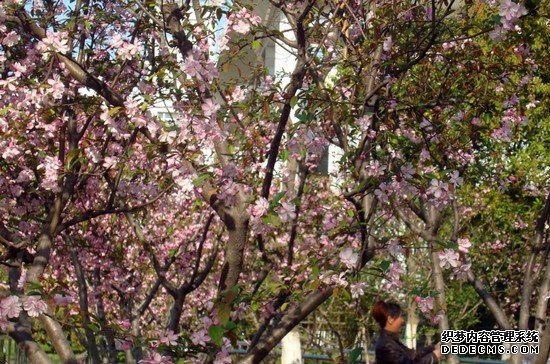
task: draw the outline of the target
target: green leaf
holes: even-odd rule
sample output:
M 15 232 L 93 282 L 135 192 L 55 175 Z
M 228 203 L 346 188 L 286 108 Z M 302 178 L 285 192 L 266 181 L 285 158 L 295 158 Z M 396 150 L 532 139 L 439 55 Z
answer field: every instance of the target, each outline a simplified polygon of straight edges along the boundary
M 30 295 L 41 295 L 41 294 L 43 291 L 43 287 L 40 283 L 36 282 L 27 282 L 25 288 L 26 293 Z
M 222 303 L 217 308 L 218 318 L 221 324 L 221 325 L 225 326 L 229 321 L 230 315 L 230 310 L 229 305 Z
M 362 353 L 363 349 L 361 347 L 357 347 L 355 348 L 349 352 L 348 362 L 350 363 L 354 363 L 358 361 L 359 358 Z
M 270 208 L 274 208 L 284 196 L 286 193 L 286 191 L 281 191 L 275 195 L 270 203 Z
M 226 325 L 225 324 L 225 329 L 229 331 L 234 330 L 236 327 L 237 329 L 237 324 L 232 321 L 228 321 Z
M 448 248 L 456 250 L 458 249 L 458 243 L 450 241 L 446 244 L 447 248 Z
M 270 225 L 274 227 L 277 227 L 281 225 L 281 221 L 278 215 L 274 214 L 275 213 L 271 213 L 261 218 L 262 222 L 268 225 Z
M 319 267 L 315 265 L 315 266 L 312 267 L 312 278 L 315 279 L 317 278 L 320 272 L 320 271 Z
M 93 323 L 90 323 L 88 326 L 88 328 L 94 332 L 94 333 L 98 333 L 100 331 L 100 327 L 97 325 Z
M 218 346 L 221 346 L 223 337 L 224 331 L 222 327 L 217 325 L 214 325 L 209 327 L 208 332 L 212 342 Z
M 108 115 L 112 117 L 113 116 L 117 114 L 121 109 L 121 107 L 117 107 L 119 106 L 111 108 L 110 108 L 108 112 Z
M 290 101 L 290 105 L 293 109 L 295 107 L 298 101 L 298 100 L 297 96 L 293 96 Z
M 203 174 L 193 180 L 193 185 L 196 187 L 201 187 L 209 176 L 208 174 Z
M 259 40 L 254 40 L 252 43 L 252 48 L 255 50 L 257 50 L 259 47 L 260 49 L 261 43 Z
M 290 153 L 288 149 L 283 149 L 280 154 L 282 162 L 283 161 L 287 161 L 288 157 L 289 157 Z
M 382 270 L 387 271 L 389 268 L 391 264 L 391 262 L 386 260 L 380 263 L 380 266 Z
M 70 170 L 72 166 L 78 159 L 78 157 L 80 153 L 80 149 L 77 148 L 72 150 L 67 154 L 66 159 L 65 169 Z

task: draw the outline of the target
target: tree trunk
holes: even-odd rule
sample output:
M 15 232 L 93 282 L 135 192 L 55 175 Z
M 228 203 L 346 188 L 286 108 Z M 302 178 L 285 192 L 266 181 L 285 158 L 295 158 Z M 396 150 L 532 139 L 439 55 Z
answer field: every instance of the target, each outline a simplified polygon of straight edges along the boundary
M 18 347 L 24 352 L 30 363 L 37 364 L 53 364 L 53 362 L 40 346 L 35 342 L 30 333 L 29 330 L 25 328 L 20 325 L 17 325 L 14 331 L 10 333 L 10 336 L 18 343 Z
M 295 328 L 287 334 L 282 340 L 281 343 L 282 347 L 281 352 L 281 364 L 303 364 L 302 355 L 299 331 Z
M 419 319 L 415 308 L 412 303 L 407 306 L 407 313 L 406 334 L 405 332 L 406 340 L 406 346 L 412 349 L 416 349 L 417 339 L 416 341 L 417 330 Z
M 244 364 L 259 364 L 268 354 L 282 339 L 289 332 L 306 317 L 317 308 L 331 296 L 333 292 L 333 288 L 325 288 L 313 292 L 306 297 L 302 303 L 290 309 L 273 329 L 268 336 L 262 338 L 258 342 L 249 352 L 248 356 L 241 362 Z
M 94 334 L 90 327 L 91 322 L 89 317 L 88 296 L 88 292 L 84 273 L 81 266 L 75 247 L 71 245 L 70 251 L 77 279 L 80 310 L 84 329 L 86 337 L 86 347 L 89 357 L 93 364 L 100 364 L 100 359 L 99 354 Z
M 223 296 L 227 303 L 232 303 L 235 297 L 231 291 L 238 283 L 240 275 L 242 271 L 243 262 L 248 230 L 248 217 L 245 212 L 232 210 L 232 212 L 227 214 L 223 219 L 228 231 L 228 240 L 225 251 L 225 261 L 222 268 L 219 286 L 219 290 L 220 296 Z
M 185 299 L 185 294 L 178 293 L 174 299 L 174 301 L 170 310 L 170 314 L 169 319 L 167 325 L 167 330 L 171 330 L 175 333 L 179 333 L 179 328 L 180 330 L 179 324 L 182 313 L 183 306 Z
M 440 332 L 450 329 L 448 319 L 446 312 L 447 311 L 445 289 L 444 279 L 442 270 L 440 264 L 439 253 L 435 249 L 432 242 L 430 242 L 431 248 L 431 258 L 433 277 L 434 287 L 437 293 L 437 305 L 439 309 L 440 318 L 438 326 Z M 457 355 L 448 355 L 447 360 L 448 364 L 458 364 L 459 362 Z

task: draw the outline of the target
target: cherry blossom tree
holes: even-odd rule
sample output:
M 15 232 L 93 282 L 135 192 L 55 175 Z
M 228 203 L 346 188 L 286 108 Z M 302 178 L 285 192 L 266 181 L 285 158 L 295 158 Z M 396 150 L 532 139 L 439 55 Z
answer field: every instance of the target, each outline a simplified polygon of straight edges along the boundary
M 75 351 L 82 347 L 93 362 L 117 361 L 117 351 L 125 351 L 126 362 L 159 363 L 183 357 L 203 362 L 229 363 L 229 347 L 241 338 L 251 343 L 245 363 L 258 363 L 301 321 L 339 291 L 350 289 L 355 296 L 365 293 L 359 273 L 404 228 L 428 241 L 442 329 L 449 327 L 445 314 L 444 267 L 470 272 L 461 261 L 469 248 L 465 236 L 450 235 L 454 246 L 441 247 L 444 217 L 456 201 L 455 194 L 474 160 L 484 162 L 499 143 L 508 143 L 525 124 L 523 103 L 530 95 L 524 91 L 538 71 L 520 28 L 523 20 L 533 16 L 522 4 L 506 0 L 457 3 L 450 1 L 355 2 L 326 1 L 180 2 L 78 0 L 74 3 L 9 0 L 0 4 L 0 130 L 3 137 L 0 143 L 0 231 L 4 269 L 0 313 L 0 329 L 14 339 L 33 363 L 52 363 L 38 338 L 43 333 L 63 362 L 76 363 Z M 273 43 L 287 48 L 296 60 L 289 74 L 269 75 L 263 54 Z M 317 168 L 328 145 L 341 151 L 333 176 L 320 175 Z M 401 266 L 391 261 L 386 268 L 389 288 L 399 286 Z M 150 111 L 161 103 L 170 103 L 170 120 L 161 120 Z M 288 30 L 277 27 L 282 20 Z

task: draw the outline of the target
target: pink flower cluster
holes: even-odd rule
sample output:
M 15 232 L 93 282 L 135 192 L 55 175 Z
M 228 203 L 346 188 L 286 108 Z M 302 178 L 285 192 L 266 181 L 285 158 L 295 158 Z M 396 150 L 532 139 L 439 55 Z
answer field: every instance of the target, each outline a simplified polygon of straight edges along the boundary
M 519 21 L 520 17 L 527 14 L 527 11 L 523 4 L 519 3 L 509 0 L 501 0 L 499 7 L 499 14 L 501 18 L 501 25 L 495 27 L 495 29 L 490 33 L 490 37 L 495 41 L 499 41 L 503 39 L 507 31 L 518 31 L 521 29 L 515 24 Z
M 403 284 L 404 283 L 400 280 L 400 276 L 404 273 L 403 267 L 402 269 L 400 262 L 394 261 L 390 266 L 388 273 L 386 275 L 386 281 L 382 287 L 384 289 L 389 291 L 398 289 L 402 288 Z
M 37 46 L 37 50 L 43 53 L 43 58 L 47 58 L 50 52 L 66 53 L 69 51 L 67 38 L 67 34 L 63 32 L 52 32 L 46 29 L 46 36 L 40 40 Z
M 141 52 L 141 46 L 137 38 L 132 42 L 128 42 L 123 39 L 120 34 L 116 34 L 112 37 L 111 44 L 111 48 L 116 50 L 116 54 L 121 60 L 130 61 L 138 57 Z
M 351 247 L 347 247 L 342 251 L 340 252 L 339 257 L 342 263 L 349 269 L 351 269 L 355 267 L 359 258 L 358 253 L 354 252 L 352 248 Z
M 466 279 L 469 270 L 472 264 L 463 262 L 461 259 L 459 252 L 452 249 L 445 249 L 439 253 L 440 265 L 443 269 L 453 268 L 453 272 L 454 276 L 460 279 Z M 470 240 L 466 238 L 458 239 L 458 250 L 464 254 L 468 253 L 471 246 Z
M 247 9 L 243 7 L 239 12 L 230 14 L 228 18 L 228 29 L 229 29 L 241 34 L 246 34 L 251 30 L 251 26 L 255 26 L 259 24 L 261 20 L 259 16 L 251 12 Z
M 47 305 L 43 300 L 36 296 L 28 296 L 23 298 L 23 304 L 18 296 L 11 295 L 0 300 L 0 330 L 6 331 L 9 322 L 8 319 L 20 317 L 19 316 L 23 308 L 30 317 L 37 317 L 46 312 L 47 310 Z
M 432 297 L 427 297 L 423 298 L 419 296 L 415 296 L 415 302 L 416 302 L 419 309 L 424 315 L 428 315 L 430 314 L 434 307 L 434 298 Z
M 20 301 L 18 296 L 9 296 L 0 300 L 0 328 L 2 331 L 6 331 L 9 318 L 17 318 L 22 310 Z
M 41 187 L 52 192 L 56 193 L 60 192 L 60 188 L 58 183 L 59 173 L 61 168 L 61 164 L 58 158 L 54 157 L 47 156 L 44 160 L 38 167 L 38 169 L 44 170 L 45 175 L 41 183 Z

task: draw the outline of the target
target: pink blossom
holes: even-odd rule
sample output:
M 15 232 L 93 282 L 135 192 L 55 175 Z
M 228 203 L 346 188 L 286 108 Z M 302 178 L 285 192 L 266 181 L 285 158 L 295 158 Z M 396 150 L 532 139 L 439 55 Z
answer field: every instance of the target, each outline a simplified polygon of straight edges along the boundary
M 237 308 L 231 314 L 231 319 L 235 321 L 242 320 L 246 317 L 245 316 L 248 306 L 246 303 L 242 302 L 237 306 Z
M 255 201 L 257 202 L 253 205 L 249 206 L 248 211 L 248 213 L 252 216 L 257 218 L 263 216 L 268 211 L 269 207 L 269 203 L 265 198 L 261 197 Z
M 58 76 L 55 77 L 47 80 L 47 82 L 51 87 L 48 91 L 52 96 L 55 99 L 61 99 L 65 90 L 64 84 L 61 82 Z
M 465 263 L 467 264 L 463 264 L 458 267 L 453 269 L 453 273 L 455 277 L 462 280 L 466 280 L 467 279 L 467 275 L 471 267 L 471 264 L 469 263 Z
M 418 296 L 415 297 L 415 301 L 417 304 L 419 309 L 423 314 L 427 315 L 434 307 L 434 299 L 435 298 L 431 297 L 422 298 Z
M 33 180 L 34 178 L 34 174 L 30 169 L 26 168 L 22 170 L 17 177 L 16 183 L 17 182 L 19 183 L 24 182 L 29 182 Z
M 462 176 L 461 178 L 458 171 L 453 171 L 453 172 L 450 176 L 450 182 L 454 184 L 455 186 L 459 186 L 462 185 L 463 181 L 463 180 Z
M 234 205 L 237 201 L 237 195 L 239 190 L 239 186 L 232 180 L 228 180 L 222 187 L 222 190 L 218 197 L 220 200 L 224 201 L 225 204 L 229 206 Z
M 342 251 L 340 252 L 339 257 L 342 262 L 346 267 L 350 269 L 356 266 L 358 259 L 359 258 L 358 253 L 354 252 L 352 248 L 351 247 L 347 247 Z
M 11 139 L 9 143 L 0 143 L 0 150 L 2 157 L 3 158 L 9 160 L 9 159 L 13 159 L 16 157 L 20 155 L 20 151 L 16 144 Z
M 403 283 L 400 279 L 394 278 L 388 280 L 383 284 L 382 288 L 387 291 L 392 291 L 397 290 L 403 287 Z
M 12 47 L 14 45 L 18 42 L 20 38 L 18 34 L 14 31 L 12 31 L 5 35 L 5 36 L 0 43 L 8 47 Z
M 251 26 L 258 25 L 261 21 L 260 17 L 254 14 L 249 12 L 247 8 L 243 8 L 237 13 L 233 13 L 229 15 L 228 20 L 229 28 L 238 33 L 242 34 L 246 34 L 251 30 Z
M 472 244 L 468 238 L 459 238 L 457 241 L 459 246 L 458 250 L 464 253 L 468 253 L 469 250 Z
M 109 157 L 105 157 L 102 165 L 107 169 L 110 169 L 117 166 L 118 160 L 116 157 L 112 157 L 108 156 Z
M 55 294 L 53 298 L 54 301 L 56 305 L 63 307 L 67 306 L 73 302 L 73 298 L 70 296 L 68 296 L 60 294 Z
M 434 198 L 439 199 L 444 197 L 446 192 L 448 188 L 447 184 L 441 181 L 435 179 L 431 179 L 430 185 L 427 190 L 427 193 L 432 195 Z
M 293 204 L 287 202 L 283 202 L 280 207 L 278 213 L 279 211 L 279 216 L 282 220 L 286 222 L 294 220 L 296 218 L 295 207 Z
M 358 298 L 366 293 L 364 291 L 367 285 L 365 282 L 359 282 L 351 285 L 350 284 L 350 289 L 352 297 L 353 298 Z
M 24 299 L 23 303 L 23 307 L 30 317 L 37 317 L 47 311 L 47 306 L 45 302 L 43 300 L 36 296 L 29 296 Z
M 200 76 L 202 68 L 200 62 L 195 59 L 193 55 L 188 55 L 190 56 L 186 57 L 183 63 L 183 67 L 182 67 L 185 73 L 192 77 Z
M 201 330 L 197 332 L 196 332 L 191 335 L 191 340 L 195 346 L 196 345 L 206 346 L 206 343 L 210 341 L 210 337 L 205 330 Z
M 386 167 L 381 165 L 379 161 L 375 160 L 373 160 L 369 163 L 365 165 L 365 170 L 367 174 L 367 176 L 376 177 L 382 176 Z
M 18 317 L 21 311 L 21 305 L 19 297 L 13 295 L 2 299 L 0 302 L 0 316 L 10 318 L 14 318 Z
M 445 269 L 453 267 L 454 268 L 458 266 L 460 258 L 458 253 L 455 250 L 451 249 L 445 249 L 444 251 L 440 252 L 439 251 L 440 264 L 441 268 Z
M 370 126 L 372 122 L 372 117 L 369 115 L 365 115 L 361 117 L 357 119 L 356 119 L 355 123 L 359 128 L 362 132 L 364 132 L 368 131 Z
M 26 74 L 29 69 L 28 68 L 26 65 L 20 63 L 20 62 L 16 62 L 11 64 L 11 68 L 12 68 L 14 72 L 14 76 L 18 78 Z
M 160 342 L 163 344 L 171 346 L 176 346 L 179 335 L 174 333 L 173 330 L 167 330 L 166 334 L 160 338 Z
M 43 58 L 48 57 L 47 52 L 67 53 L 69 50 L 66 37 L 67 37 L 67 33 L 52 32 L 46 29 L 46 35 L 38 44 L 36 48 L 41 52 L 43 52 Z
M 126 41 L 122 38 L 120 34 L 114 34 L 111 39 L 110 45 L 111 49 L 115 49 L 117 55 L 121 60 L 125 60 L 127 61 L 131 60 L 135 58 L 140 54 L 141 50 L 141 46 L 138 39 L 136 39 L 131 43 Z
M 141 52 L 141 45 L 140 45 L 138 40 L 137 39 L 132 43 L 128 42 L 124 42 L 120 48 L 118 48 L 116 52 L 118 57 L 122 60 L 129 61 L 130 61 L 138 57 Z
M 387 183 L 384 182 L 379 185 L 379 188 L 374 191 L 375 195 L 381 203 L 388 203 L 389 201 L 389 196 L 388 192 L 390 192 L 389 188 L 387 184 Z
M 242 88 L 240 87 L 235 87 L 231 95 L 231 101 L 234 102 L 240 102 L 244 100 L 245 100 L 245 94 Z
M 211 117 L 211 116 L 216 114 L 216 112 L 220 109 L 220 105 L 216 103 L 211 99 L 206 99 L 204 103 L 201 106 L 203 112 L 206 117 Z
M 115 339 L 115 346 L 117 350 L 121 350 L 123 351 L 130 350 L 132 347 L 132 341 L 126 338 L 124 339 Z
M 232 362 L 230 355 L 226 347 L 224 347 L 217 355 L 215 359 L 214 364 L 231 364 Z
M 55 193 L 60 192 L 60 188 L 58 184 L 59 173 L 61 168 L 61 164 L 59 160 L 55 157 L 46 156 L 42 164 L 38 165 L 38 169 L 44 169 L 45 175 L 41 183 L 41 187 L 47 190 L 49 190 Z
M 398 279 L 404 272 L 404 271 L 399 262 L 396 261 L 391 264 L 388 274 L 390 277 Z
M 519 19 L 522 16 L 527 14 L 527 10 L 521 3 L 517 3 L 510 0 L 502 0 L 499 7 L 499 14 L 501 17 L 501 22 L 504 29 L 509 30 L 513 29 L 514 25 Z

